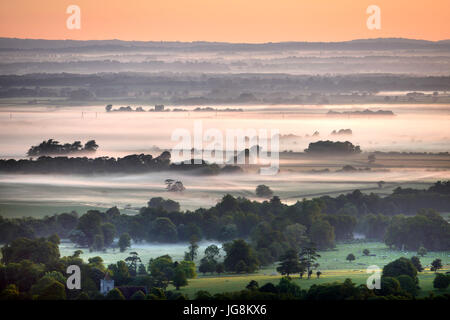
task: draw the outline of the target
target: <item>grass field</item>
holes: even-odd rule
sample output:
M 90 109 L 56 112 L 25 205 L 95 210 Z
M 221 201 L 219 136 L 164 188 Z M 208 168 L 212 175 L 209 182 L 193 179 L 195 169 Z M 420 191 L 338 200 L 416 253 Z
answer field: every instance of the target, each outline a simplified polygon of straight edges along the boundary
M 213 294 L 224 292 L 242 291 L 251 280 L 257 281 L 260 286 L 270 282 L 277 284 L 282 276 L 278 275 L 274 276 L 261 274 L 249 274 L 251 275 L 227 276 L 223 276 L 199 277 L 195 279 L 190 279 L 187 287 L 180 288 L 180 292 L 188 295 L 190 299 L 195 298 L 195 293 L 200 290 L 205 290 Z M 314 284 L 319 284 L 335 282 L 343 282 L 346 278 L 350 278 L 357 285 L 366 283 L 367 279 L 370 275 L 363 270 L 356 271 L 352 269 L 342 269 L 340 270 L 324 270 L 320 278 L 313 277 L 309 280 L 305 279 L 299 279 L 298 275 L 292 276 L 293 280 L 303 289 L 307 289 Z M 431 291 L 435 294 L 450 293 L 450 288 L 443 291 L 439 290 L 433 288 L 434 272 L 425 271 L 419 275 L 419 285 L 421 289 L 418 296 L 421 297 L 428 296 Z M 169 286 L 169 290 L 174 290 L 174 286 Z

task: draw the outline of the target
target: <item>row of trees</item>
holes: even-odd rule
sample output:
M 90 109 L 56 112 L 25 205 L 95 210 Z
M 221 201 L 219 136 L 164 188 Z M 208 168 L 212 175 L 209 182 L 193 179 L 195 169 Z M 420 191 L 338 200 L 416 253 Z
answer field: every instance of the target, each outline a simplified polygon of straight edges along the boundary
M 231 165 L 226 165 L 222 167 L 216 164 L 210 164 L 202 160 L 201 163 L 194 163 L 194 159 L 189 163 L 171 163 L 171 154 L 167 151 L 162 152 L 159 156 L 155 157 L 148 154 L 132 154 L 121 158 L 107 157 L 87 158 L 89 157 L 71 157 L 63 156 L 53 157 L 42 155 L 41 151 L 44 147 L 39 146 L 31 148 L 28 156 L 40 156 L 36 159 L 26 159 L 16 160 L 14 159 L 0 160 L 0 172 L 13 173 L 45 173 L 78 174 L 127 173 L 142 173 L 159 170 L 170 171 L 188 171 L 203 175 L 213 175 L 223 173 L 235 173 L 243 171 L 240 167 Z M 82 148 L 80 143 L 79 151 L 86 151 L 86 148 L 94 148 L 95 141 L 91 141 Z M 55 141 L 50 140 L 44 144 L 54 145 Z
M 74 213 L 65 213 L 40 219 L 30 218 L 7 219 L 0 217 L 0 242 L 8 242 L 18 237 L 47 237 L 55 233 L 64 238 L 68 237 L 77 244 L 97 250 L 112 246 L 114 238 L 127 233 L 134 242 L 146 241 L 167 243 L 181 241 L 189 241 L 193 237 L 199 239 L 212 239 L 224 242 L 240 238 L 249 239 L 261 264 L 265 265 L 279 260 L 281 254 L 290 249 L 298 251 L 311 241 L 320 249 L 332 248 L 336 241 L 353 239 L 353 233 L 357 230 L 365 234 L 367 238 L 383 240 L 390 246 L 415 250 L 422 246 L 429 250 L 448 250 L 450 245 L 450 225 L 434 210 L 420 210 L 416 216 L 388 216 L 380 214 L 361 214 L 350 205 L 344 205 L 347 209 L 335 211 L 327 206 L 333 202 L 341 202 L 343 198 L 353 201 L 357 199 L 366 199 L 366 195 L 362 196 L 357 192 L 335 198 L 318 198 L 300 201 L 292 205 L 284 205 L 276 195 L 268 201 L 260 202 L 226 195 L 214 206 L 208 209 L 201 208 L 194 211 L 180 211 L 180 205 L 176 201 L 159 198 L 152 198 L 146 207 L 141 208 L 139 214 L 131 216 L 123 214 L 115 207 L 104 212 L 92 210 L 79 217 Z M 446 192 L 444 184 L 439 183 L 425 192 Z M 414 189 L 411 194 L 417 193 Z

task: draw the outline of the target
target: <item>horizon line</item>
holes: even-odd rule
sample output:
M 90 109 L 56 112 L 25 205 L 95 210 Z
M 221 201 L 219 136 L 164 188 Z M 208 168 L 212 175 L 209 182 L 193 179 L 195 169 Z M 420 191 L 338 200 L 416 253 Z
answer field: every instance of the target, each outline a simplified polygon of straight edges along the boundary
M 447 38 L 439 40 L 432 40 L 411 38 L 399 37 L 387 37 L 365 38 L 356 38 L 348 40 L 334 41 L 304 41 L 300 40 L 280 41 L 254 42 L 243 42 L 221 41 L 197 40 L 186 41 L 176 40 L 127 40 L 115 38 L 95 39 L 57 39 L 35 38 L 6 37 L 5 37 L 0 35 L 0 40 L 19 40 L 42 41 L 69 41 L 78 42 L 111 41 L 125 42 L 154 43 L 189 43 L 234 44 L 248 44 L 253 45 L 276 44 L 289 44 L 296 43 L 315 44 L 320 43 L 324 44 L 343 43 L 357 41 L 394 40 L 404 40 L 422 42 L 437 43 L 441 42 L 450 41 L 450 38 Z

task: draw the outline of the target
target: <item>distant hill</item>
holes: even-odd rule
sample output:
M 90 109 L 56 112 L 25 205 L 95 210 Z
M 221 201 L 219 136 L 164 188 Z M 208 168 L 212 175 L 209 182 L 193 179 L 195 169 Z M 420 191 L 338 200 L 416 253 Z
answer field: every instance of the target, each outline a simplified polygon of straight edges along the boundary
M 397 38 L 361 39 L 339 42 L 295 42 L 261 43 L 254 44 L 244 43 L 206 42 L 199 41 L 193 42 L 125 41 L 115 39 L 109 40 L 89 40 L 85 41 L 73 40 L 56 40 L 34 39 L 4 38 L 0 38 L 0 50 L 42 50 L 81 51 L 104 50 L 153 50 L 158 51 L 168 50 L 213 51 L 217 50 L 248 51 L 293 50 L 297 49 L 308 50 L 388 50 L 411 49 L 450 49 L 450 40 L 433 41 Z

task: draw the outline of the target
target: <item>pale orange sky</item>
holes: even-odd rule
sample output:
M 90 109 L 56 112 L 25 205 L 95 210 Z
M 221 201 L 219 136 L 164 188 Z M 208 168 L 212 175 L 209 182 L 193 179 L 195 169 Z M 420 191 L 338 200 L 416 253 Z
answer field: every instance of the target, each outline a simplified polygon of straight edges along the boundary
M 11 1 L 1 0 L 0 5 L 0 37 L 40 38 L 45 39 L 100 39 L 188 41 L 268 42 L 289 41 L 337 41 L 363 38 L 398 37 L 432 40 L 450 39 L 450 0 L 307 0 L 121 0 L 17 0 Z M 66 25 L 67 17 L 66 8 L 72 4 L 78 5 L 81 9 L 81 30 L 67 30 Z M 381 30 L 368 30 L 366 26 L 367 15 L 366 8 L 373 4 L 381 7 Z

